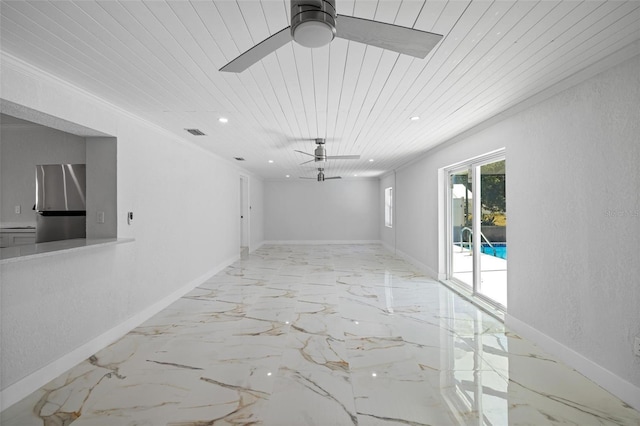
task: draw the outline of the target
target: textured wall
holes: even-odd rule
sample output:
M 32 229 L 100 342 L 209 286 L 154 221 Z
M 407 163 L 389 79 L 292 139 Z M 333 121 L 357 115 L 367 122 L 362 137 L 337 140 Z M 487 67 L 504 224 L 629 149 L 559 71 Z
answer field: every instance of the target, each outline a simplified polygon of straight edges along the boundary
M 519 124 L 508 164 L 511 206 L 510 215 L 519 224 L 508 237 L 531 244 L 522 244 L 510 265 L 518 266 L 509 279 L 516 284 L 508 295 L 513 315 L 640 387 L 640 358 L 632 354 L 633 336 L 640 334 L 640 196 L 637 190 L 640 186 L 640 56 L 636 58 L 595 77 L 514 118 Z M 521 216 L 528 224 L 522 224 Z
M 17 381 L 52 363 L 91 340 L 231 261 L 239 256 L 238 182 L 241 171 L 233 165 L 189 143 L 103 103 L 99 100 L 23 64 L 2 61 L 2 98 L 7 100 L 117 137 L 117 212 L 119 237 L 133 237 L 135 242 L 54 255 L 48 257 L 3 264 L 1 268 L 0 325 L 2 329 L 0 345 L 1 370 L 0 379 L 3 390 Z M 127 225 L 126 211 L 134 211 L 134 222 Z M 260 205 L 253 215 L 257 222 L 262 222 Z M 253 194 L 259 204 L 260 194 Z M 252 190 L 261 191 L 257 184 Z
M 322 182 L 310 181 L 265 181 L 265 241 L 296 240 L 379 240 L 380 207 L 379 202 L 379 181 L 375 179 L 362 179 L 360 180 L 335 180 Z
M 502 147 L 506 147 L 509 260 L 508 313 L 635 385 L 640 387 L 640 358 L 632 354 L 633 337 L 640 334 L 640 196 L 637 190 L 640 186 L 640 57 L 636 57 L 460 141 L 433 151 L 423 158 L 397 172 L 397 248 L 438 271 L 438 169 Z
M 86 137 L 86 154 L 87 174 L 86 178 L 87 238 L 116 238 L 117 232 L 117 139 L 102 137 Z M 98 212 L 104 212 L 104 223 L 98 223 L 97 217 Z

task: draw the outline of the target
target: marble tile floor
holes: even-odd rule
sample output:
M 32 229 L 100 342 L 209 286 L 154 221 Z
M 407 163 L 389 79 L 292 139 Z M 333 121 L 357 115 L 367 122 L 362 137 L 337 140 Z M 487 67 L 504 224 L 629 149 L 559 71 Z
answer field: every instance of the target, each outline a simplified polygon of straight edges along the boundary
M 225 425 L 601 425 L 640 425 L 640 413 L 508 329 L 504 325 L 379 246 L 372 245 L 297 245 L 265 246 L 225 269 L 110 346 L 101 351 L 0 414 L 2 426 L 55 425 L 161 425 L 184 426 Z
M 481 283 L 479 292 L 491 299 L 506 307 L 507 305 L 507 260 L 486 254 L 480 253 L 480 268 L 481 272 L 480 279 Z M 473 268 L 474 261 L 470 250 L 454 246 L 451 252 L 453 264 L 453 277 L 465 284 L 469 288 L 473 288 Z

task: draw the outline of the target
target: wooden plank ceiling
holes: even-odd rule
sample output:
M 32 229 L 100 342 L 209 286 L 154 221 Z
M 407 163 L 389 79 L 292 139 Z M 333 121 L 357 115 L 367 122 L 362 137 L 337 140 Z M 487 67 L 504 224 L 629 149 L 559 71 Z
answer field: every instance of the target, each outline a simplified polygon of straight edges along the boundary
M 314 176 L 315 164 L 298 165 L 309 158 L 293 150 L 314 152 L 313 138 L 326 138 L 328 155 L 361 154 L 361 160 L 334 160 L 326 163 L 326 175 L 376 176 L 405 164 L 417 155 L 528 98 L 631 43 L 640 39 L 640 1 L 633 1 L 336 0 L 338 13 L 386 22 L 443 34 L 443 41 L 423 60 L 336 38 L 329 46 L 311 50 L 291 42 L 240 74 L 220 73 L 218 69 L 247 49 L 290 24 L 288 0 L 159 1 L 1 1 L 0 49 L 152 122 L 223 157 L 245 157 L 242 166 L 266 178 Z M 207 136 L 193 137 L 184 128 L 200 128 Z M 229 123 L 220 124 L 219 117 L 228 117 Z

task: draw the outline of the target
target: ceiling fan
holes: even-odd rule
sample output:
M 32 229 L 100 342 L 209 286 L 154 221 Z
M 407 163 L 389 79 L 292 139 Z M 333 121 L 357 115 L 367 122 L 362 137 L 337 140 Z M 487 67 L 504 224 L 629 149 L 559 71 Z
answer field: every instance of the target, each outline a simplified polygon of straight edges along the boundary
M 340 159 L 355 160 L 360 159 L 360 155 L 351 155 L 329 156 L 326 155 L 326 149 L 324 148 L 325 140 L 324 138 L 317 138 L 314 140 L 318 147 L 314 150 L 314 154 L 310 154 L 299 150 L 293 150 L 296 152 L 306 155 L 314 157 L 314 159 L 301 163 L 301 164 L 306 164 L 313 161 L 318 162 L 326 162 L 327 160 Z
M 231 72 L 241 72 L 292 40 L 305 47 L 314 48 L 320 47 L 329 43 L 336 37 L 371 45 L 420 58 L 424 58 L 437 44 L 442 39 L 442 35 L 391 24 L 344 15 L 336 15 L 335 0 L 291 0 L 291 25 L 279 31 L 242 54 L 221 68 L 220 71 Z
M 318 182 L 322 182 L 326 180 L 335 179 L 343 179 L 339 176 L 329 177 L 325 177 L 324 172 L 324 168 L 318 168 L 318 173 L 317 178 L 309 177 L 299 177 L 302 179 L 314 179 L 318 181 Z

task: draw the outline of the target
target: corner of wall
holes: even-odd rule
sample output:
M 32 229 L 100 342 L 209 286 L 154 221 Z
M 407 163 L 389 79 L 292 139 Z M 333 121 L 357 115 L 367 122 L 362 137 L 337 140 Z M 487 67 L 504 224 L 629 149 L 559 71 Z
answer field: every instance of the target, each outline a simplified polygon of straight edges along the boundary
M 438 273 L 428 266 L 411 256 L 401 251 L 396 248 L 395 249 L 388 244 L 384 242 L 382 242 L 383 247 L 390 251 L 399 257 L 405 260 L 418 268 L 427 275 L 430 279 L 438 280 Z

